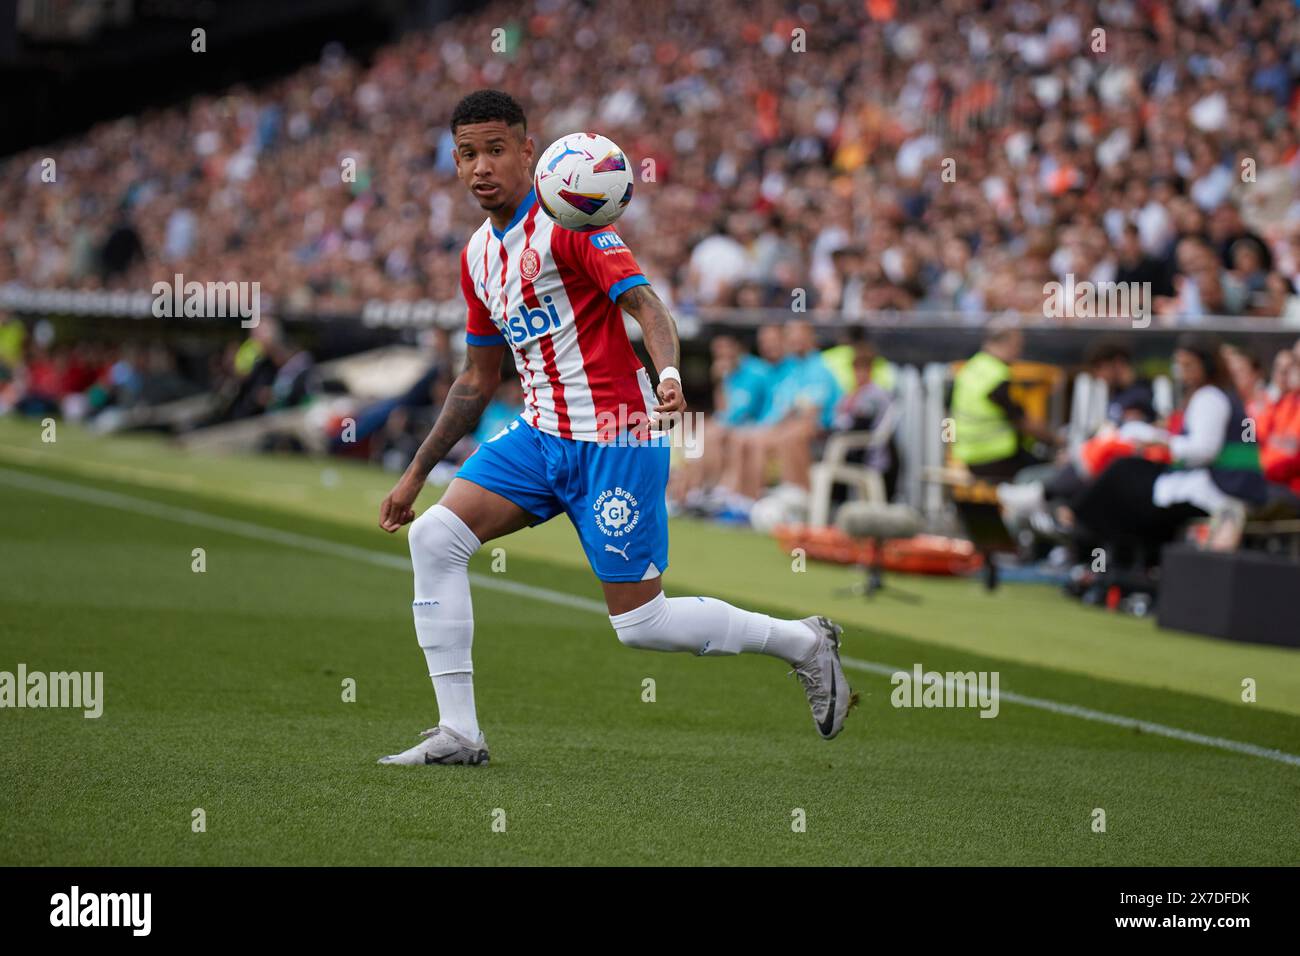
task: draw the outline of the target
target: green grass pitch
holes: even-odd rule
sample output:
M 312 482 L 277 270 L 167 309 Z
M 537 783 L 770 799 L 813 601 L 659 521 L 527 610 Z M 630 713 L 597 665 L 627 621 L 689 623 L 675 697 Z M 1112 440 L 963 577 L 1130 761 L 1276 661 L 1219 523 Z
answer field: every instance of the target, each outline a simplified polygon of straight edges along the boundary
M 616 641 L 571 531 L 555 522 L 502 541 L 507 569 L 494 573 L 489 548 L 477 555 L 470 570 L 496 587 L 476 587 L 476 695 L 493 762 L 487 768 L 377 767 L 377 756 L 410 745 L 435 719 L 434 699 L 411 628 L 404 538 L 374 529 L 375 509 L 391 478 L 372 469 L 300 460 L 190 457 L 151 440 L 100 440 L 61 425 L 57 443 L 41 444 L 38 423 L 0 421 L 0 669 L 103 671 L 106 704 L 99 720 L 68 710 L 0 709 L 0 865 L 299 864 L 1084 864 L 1258 865 L 1300 862 L 1300 765 L 1004 701 L 995 720 L 974 711 L 893 709 L 886 675 L 850 669 L 863 701 L 835 742 L 818 739 L 797 681 L 770 657 L 698 658 L 627 650 Z M 897 581 L 923 598 L 921 605 L 835 596 L 851 572 L 818 566 L 797 574 L 772 542 L 751 534 L 674 522 L 669 592 L 711 594 L 788 617 L 826 611 L 846 625 L 845 656 L 909 669 L 999 671 L 1002 690 L 1293 754 L 1300 753 L 1300 653 L 1202 640 L 1071 604 L 1048 589 L 1023 585 L 985 596 L 972 581 Z M 1240 702 L 1242 678 L 1258 680 L 1259 702 Z M 206 572 L 192 571 L 192 549 L 205 549 Z M 1093 832 L 1094 809 L 1105 810 L 1106 832 Z M 196 808 L 206 815 L 206 833 L 191 830 Z M 355 681 L 356 702 L 342 699 L 346 678 Z M 645 679 L 655 681 L 655 701 L 642 700 Z

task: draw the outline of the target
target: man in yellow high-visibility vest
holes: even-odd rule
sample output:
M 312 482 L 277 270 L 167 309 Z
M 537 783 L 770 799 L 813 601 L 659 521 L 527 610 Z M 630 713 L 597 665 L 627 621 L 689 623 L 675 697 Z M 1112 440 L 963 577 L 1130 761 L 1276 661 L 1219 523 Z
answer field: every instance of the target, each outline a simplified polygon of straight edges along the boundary
M 1046 425 L 1027 418 L 1023 409 L 1010 395 L 1011 365 L 1022 353 L 1024 340 L 1022 331 L 1016 326 L 995 321 L 989 325 L 980 351 L 964 364 L 955 377 L 951 402 L 953 457 L 966 464 L 973 475 L 994 480 L 1010 480 L 1021 468 L 1044 463 L 1024 447 L 1024 436 L 1035 438 L 1050 446 L 1057 445 L 1057 438 Z

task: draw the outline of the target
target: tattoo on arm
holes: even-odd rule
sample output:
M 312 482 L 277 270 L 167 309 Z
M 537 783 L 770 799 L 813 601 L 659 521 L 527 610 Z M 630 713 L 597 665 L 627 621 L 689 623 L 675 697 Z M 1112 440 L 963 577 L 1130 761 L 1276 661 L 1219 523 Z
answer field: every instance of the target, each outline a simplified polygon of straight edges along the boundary
M 662 301 L 647 283 L 630 288 L 619 296 L 617 303 L 620 308 L 632 314 L 641 327 L 645 344 L 652 360 L 659 369 L 679 365 L 679 343 L 675 321 Z
M 474 428 L 491 399 L 491 395 L 483 391 L 472 368 L 468 368 L 454 382 L 432 429 L 417 451 L 409 468 L 420 480 L 425 480 L 434 467 L 460 439 Z

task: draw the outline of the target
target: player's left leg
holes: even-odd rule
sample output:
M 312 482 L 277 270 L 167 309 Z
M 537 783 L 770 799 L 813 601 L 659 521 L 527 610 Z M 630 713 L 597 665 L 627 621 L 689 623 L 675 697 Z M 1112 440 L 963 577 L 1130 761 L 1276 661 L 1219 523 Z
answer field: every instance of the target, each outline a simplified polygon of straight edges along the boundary
M 611 621 L 622 643 L 628 646 L 648 650 L 689 652 L 698 655 L 732 655 L 742 653 L 759 653 L 777 657 L 791 664 L 801 664 L 811 656 L 818 642 L 819 629 L 803 620 L 784 620 L 741 609 L 715 598 L 701 596 L 668 598 L 663 594 L 661 576 L 650 580 L 634 582 L 601 582 Z
M 785 620 L 739 608 L 710 596 L 668 597 L 662 592 L 661 573 L 667 566 L 668 534 L 664 490 L 667 478 L 669 448 L 651 446 L 594 446 L 577 449 L 581 456 L 582 492 L 567 508 L 594 571 L 601 580 L 612 625 L 621 643 L 639 649 L 686 652 L 711 656 L 757 653 L 777 657 L 793 665 L 805 688 L 818 731 L 828 739 L 837 735 L 855 698 L 843 672 L 838 655 L 840 627 L 818 615 L 801 620 Z
M 813 616 L 800 620 L 787 620 L 740 608 L 718 599 L 704 596 L 666 597 L 658 577 L 648 582 L 602 582 L 610 619 L 618 638 L 626 646 L 645 650 L 689 652 L 703 657 L 755 653 L 775 656 L 791 664 L 805 689 L 817 730 L 827 740 L 837 735 L 850 708 L 856 703 L 856 697 L 845 677 L 839 656 L 841 628 L 823 616 Z

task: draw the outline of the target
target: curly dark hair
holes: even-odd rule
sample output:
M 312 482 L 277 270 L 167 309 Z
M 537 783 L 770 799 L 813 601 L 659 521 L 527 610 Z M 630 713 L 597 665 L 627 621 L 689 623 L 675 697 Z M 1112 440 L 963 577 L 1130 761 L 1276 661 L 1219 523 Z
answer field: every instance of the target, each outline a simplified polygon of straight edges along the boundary
M 454 109 L 451 118 L 450 127 L 454 135 L 458 126 L 500 120 L 511 126 L 520 125 L 526 133 L 526 116 L 520 104 L 509 94 L 495 89 L 482 89 L 471 93 L 460 100 Z

